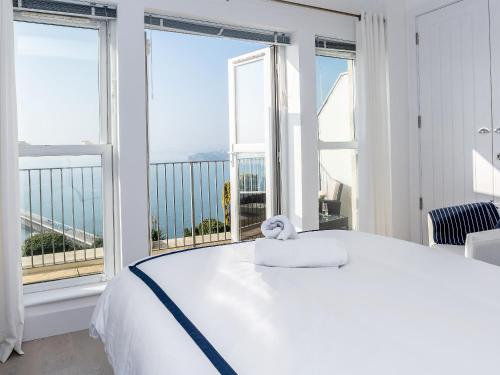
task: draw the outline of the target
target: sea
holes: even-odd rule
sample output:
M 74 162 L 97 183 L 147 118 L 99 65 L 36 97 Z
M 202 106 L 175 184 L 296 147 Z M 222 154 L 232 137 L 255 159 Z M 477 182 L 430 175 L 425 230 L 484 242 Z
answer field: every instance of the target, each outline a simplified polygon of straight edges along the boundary
M 56 160 L 23 160 L 20 164 L 21 204 L 21 215 L 38 221 L 41 215 L 46 226 L 63 229 L 71 235 L 74 227 L 77 231 L 84 231 L 90 235 L 103 236 L 103 214 L 102 169 L 95 157 L 84 157 L 77 162 L 73 161 L 64 163 Z M 207 160 L 186 160 L 181 162 L 151 163 L 149 169 L 149 183 L 150 221 L 155 229 L 159 226 L 163 235 L 169 238 L 182 237 L 186 228 L 191 229 L 193 217 L 195 226 L 209 218 L 225 222 L 224 185 L 230 181 L 230 164 L 228 160 L 221 161 Z M 240 189 L 248 191 L 265 191 L 265 175 L 263 159 L 255 158 L 239 163 Z M 23 240 L 37 232 L 26 220 L 22 228 Z M 249 179 L 243 176 L 255 176 Z

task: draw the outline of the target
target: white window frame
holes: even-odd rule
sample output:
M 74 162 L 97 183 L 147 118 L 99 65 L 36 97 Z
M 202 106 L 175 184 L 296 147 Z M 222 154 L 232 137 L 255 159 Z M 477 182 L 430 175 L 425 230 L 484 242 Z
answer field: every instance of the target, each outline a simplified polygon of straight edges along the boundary
M 249 53 L 238 56 L 230 60 L 236 64 L 241 65 L 260 59 L 264 59 L 266 79 L 271 83 L 265 94 L 272 106 L 264 144 L 236 144 L 235 127 L 235 118 L 230 116 L 229 123 L 231 143 L 229 153 L 230 169 L 232 169 L 230 178 L 232 189 L 237 186 L 236 155 L 240 153 L 260 153 L 265 155 L 266 197 L 266 217 L 270 217 L 282 211 L 282 205 L 281 186 L 283 185 L 281 172 L 282 168 L 281 159 L 277 154 L 277 142 L 281 137 L 279 120 L 278 89 L 286 90 L 286 82 L 279 82 L 276 75 L 286 73 L 280 72 L 276 57 L 277 50 L 286 47 L 277 43 Z M 152 84 L 149 75 L 150 63 L 150 36 L 147 31 L 159 31 L 180 34 L 186 33 L 194 35 L 217 37 L 224 37 L 211 35 L 186 32 L 180 30 L 145 24 L 145 34 L 146 82 L 148 86 Z M 228 75 L 229 97 L 228 109 L 230 113 L 234 112 L 235 105 L 234 84 L 235 78 L 234 73 Z M 237 225 L 231 224 L 231 241 L 239 241 L 240 233 L 239 220 L 236 220 Z M 231 207 L 231 218 L 239 217 L 239 204 L 232 202 Z M 151 218 L 151 197 L 149 185 L 150 176 L 148 171 L 148 206 L 149 218 Z M 150 152 L 149 147 L 149 104 L 147 108 L 148 165 Z M 149 234 L 150 252 L 151 256 L 153 249 L 151 237 Z M 231 189 L 231 196 L 234 197 L 238 195 Z M 151 233 L 151 220 L 149 220 L 149 233 Z M 280 83 L 285 87 L 280 87 Z
M 319 159 L 319 155 L 321 151 L 330 150 L 337 150 L 341 151 L 350 150 L 354 150 L 358 154 L 358 134 L 354 115 L 353 113 L 354 139 L 351 141 L 344 142 L 328 141 L 322 141 L 319 137 L 319 131 L 318 134 L 318 161 Z M 355 80 L 355 70 L 356 52 L 320 48 L 316 48 L 315 56 L 319 56 L 352 60 L 354 64 L 353 70 L 354 82 Z M 358 217 L 357 202 L 353 208 L 352 229 L 357 230 Z M 356 164 L 356 176 L 358 171 L 358 167 Z M 356 196 L 358 196 L 358 189 L 356 189 Z M 355 100 L 355 91 L 352 99 Z
M 43 13 L 22 11 L 14 11 L 14 21 L 37 23 L 58 26 L 74 27 L 98 30 L 100 39 L 99 48 L 99 99 L 100 129 L 100 144 L 56 145 L 33 145 L 19 142 L 19 157 L 74 156 L 101 156 L 102 188 L 104 270 L 102 274 L 83 276 L 65 279 L 42 282 L 23 286 L 24 293 L 34 293 L 49 290 L 105 282 L 111 279 L 116 273 L 115 245 L 114 204 L 113 150 L 111 128 L 112 118 L 110 114 L 111 102 L 110 87 L 111 81 L 110 56 L 109 52 L 110 38 L 108 21 L 69 16 L 63 16 Z

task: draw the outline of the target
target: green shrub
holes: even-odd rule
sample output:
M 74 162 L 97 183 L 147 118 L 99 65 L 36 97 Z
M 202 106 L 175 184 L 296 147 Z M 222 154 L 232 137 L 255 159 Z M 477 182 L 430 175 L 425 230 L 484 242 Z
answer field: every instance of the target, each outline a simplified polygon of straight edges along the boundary
M 42 255 L 42 246 L 43 248 L 43 254 L 51 254 L 53 251 L 57 253 L 65 251 L 69 251 L 87 249 L 103 247 L 103 238 L 100 236 L 96 236 L 93 244 L 88 245 L 84 245 L 78 241 L 74 241 L 70 236 L 64 236 L 59 233 L 37 233 L 30 237 L 26 238 L 22 246 L 22 256 Z
M 93 248 L 95 246 L 96 248 L 100 248 L 103 247 L 103 238 L 99 236 L 96 236 L 94 241 L 94 245 L 93 245 L 88 248 Z
M 205 219 L 199 224 L 195 227 L 195 235 L 207 234 L 211 234 L 222 233 L 230 230 L 230 226 L 223 223 L 215 219 Z M 184 235 L 187 237 L 192 236 L 191 228 L 184 228 Z
M 154 228 L 152 229 L 151 230 L 151 237 L 152 241 L 166 240 L 166 236 L 162 229 Z
M 59 233 L 37 233 L 26 239 L 22 246 L 22 256 L 41 255 L 42 253 L 42 248 L 45 255 L 54 252 L 60 252 L 74 250 L 80 250 L 84 248 L 82 245 L 70 238 Z
M 156 217 L 152 217 L 151 228 L 151 240 L 154 241 L 164 240 L 166 239 L 166 235 L 161 228 L 159 228 L 158 220 Z
M 230 209 L 231 198 L 231 194 L 230 181 L 225 181 L 223 189 L 222 202 L 224 210 L 224 220 L 226 225 L 229 226 L 230 224 L 230 215 L 231 207 Z

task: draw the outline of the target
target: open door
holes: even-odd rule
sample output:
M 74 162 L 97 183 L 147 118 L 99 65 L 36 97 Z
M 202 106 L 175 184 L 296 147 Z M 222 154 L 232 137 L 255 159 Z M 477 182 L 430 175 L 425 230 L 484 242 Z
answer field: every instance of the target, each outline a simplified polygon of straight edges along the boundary
M 233 241 L 237 241 L 254 238 L 260 236 L 260 226 L 263 221 L 274 214 L 274 169 L 275 163 L 274 130 L 274 71 L 272 58 L 272 46 L 228 60 L 229 94 L 230 159 L 231 165 L 230 177 L 231 205 L 231 237 Z

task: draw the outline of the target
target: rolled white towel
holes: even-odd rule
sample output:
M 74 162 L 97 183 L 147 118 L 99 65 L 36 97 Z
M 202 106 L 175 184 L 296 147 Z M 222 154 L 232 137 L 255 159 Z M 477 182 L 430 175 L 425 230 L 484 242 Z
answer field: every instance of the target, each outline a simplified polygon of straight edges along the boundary
M 345 265 L 348 261 L 348 254 L 343 244 L 337 240 L 333 239 L 319 238 L 300 238 L 292 241 L 281 241 L 273 239 L 257 239 L 255 242 L 255 254 L 254 263 L 258 265 L 274 267 L 297 268 L 330 267 L 339 267 Z
M 286 240 L 290 239 L 294 239 L 298 237 L 295 228 L 288 218 L 282 215 L 278 215 L 270 218 L 264 221 L 261 226 L 261 231 L 264 236 L 269 239 Z

